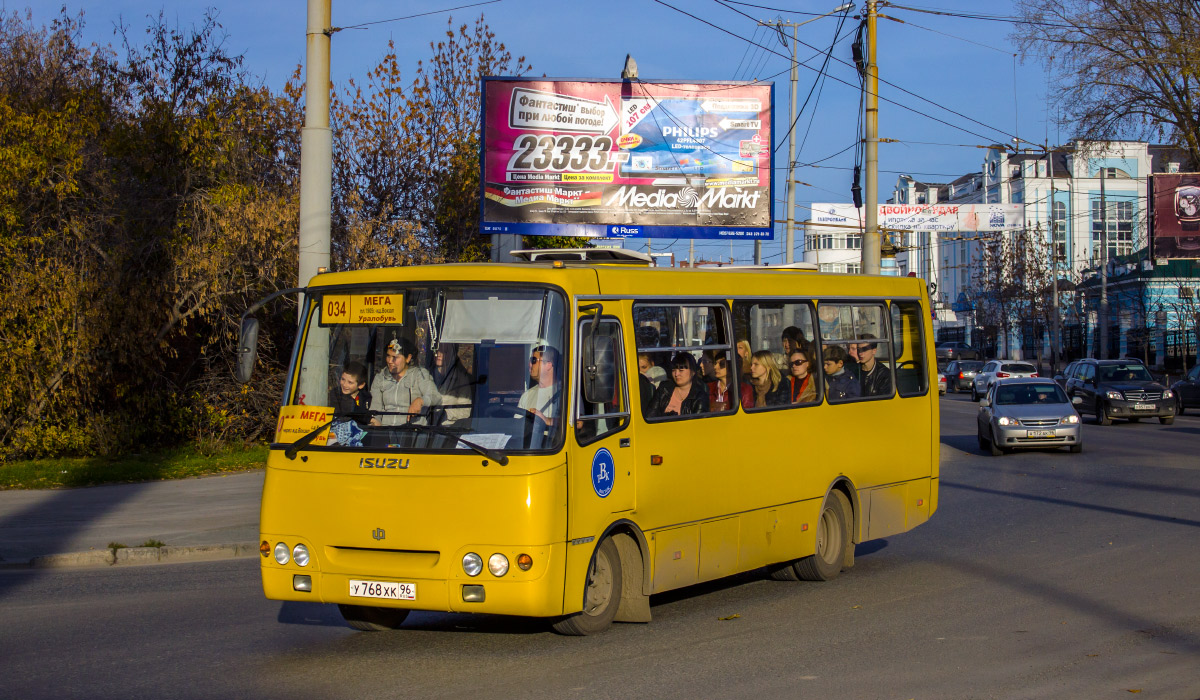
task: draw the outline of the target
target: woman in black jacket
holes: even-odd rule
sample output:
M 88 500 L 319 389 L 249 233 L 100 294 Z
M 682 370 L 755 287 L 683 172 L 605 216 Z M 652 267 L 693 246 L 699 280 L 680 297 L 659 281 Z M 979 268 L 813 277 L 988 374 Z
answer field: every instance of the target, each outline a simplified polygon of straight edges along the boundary
M 709 393 L 705 384 L 698 377 L 698 366 L 694 357 L 689 353 L 680 351 L 673 356 L 670 365 L 671 369 L 670 382 L 665 381 L 660 384 L 651 402 L 648 417 L 660 417 L 676 415 L 688 415 L 709 412 Z

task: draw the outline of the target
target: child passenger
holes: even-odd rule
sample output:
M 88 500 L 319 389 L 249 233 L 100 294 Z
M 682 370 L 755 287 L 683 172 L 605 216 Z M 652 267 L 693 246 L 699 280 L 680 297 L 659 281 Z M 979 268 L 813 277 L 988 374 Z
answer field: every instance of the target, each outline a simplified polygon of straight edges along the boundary
M 340 376 L 338 389 L 334 394 L 333 408 L 335 413 L 341 416 L 353 417 L 355 421 L 362 425 L 368 424 L 369 420 L 368 408 L 370 404 L 370 393 L 365 389 L 366 385 L 367 371 L 364 365 L 357 361 L 349 361 L 345 366 Z

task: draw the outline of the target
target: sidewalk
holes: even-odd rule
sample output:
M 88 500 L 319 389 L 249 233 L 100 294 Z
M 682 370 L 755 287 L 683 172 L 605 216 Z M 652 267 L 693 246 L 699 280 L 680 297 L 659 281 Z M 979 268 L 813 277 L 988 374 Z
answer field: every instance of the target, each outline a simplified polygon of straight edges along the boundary
M 259 506 L 265 471 L 259 470 L 244 473 L 178 480 L 42 491 L 0 491 L 0 566 L 78 566 L 147 563 L 257 555 Z M 139 547 L 148 540 L 161 541 L 165 547 Z M 129 549 L 118 549 L 115 557 L 109 543 L 125 544 Z

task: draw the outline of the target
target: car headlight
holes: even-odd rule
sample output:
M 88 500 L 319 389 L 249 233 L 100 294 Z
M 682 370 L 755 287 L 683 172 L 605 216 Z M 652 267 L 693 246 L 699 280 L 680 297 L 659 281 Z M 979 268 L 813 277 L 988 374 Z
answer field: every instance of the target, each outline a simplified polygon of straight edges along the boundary
M 274 557 L 278 564 L 285 565 L 290 561 L 290 551 L 288 545 L 283 542 L 278 542 L 274 548 Z
M 310 555 L 306 546 L 302 544 L 297 544 L 292 551 L 292 558 L 298 566 L 304 567 L 310 562 Z
M 1015 424 L 1015 421 L 1007 417 L 1002 416 L 997 419 L 997 425 L 1008 426 L 1006 425 Z
M 1079 416 L 1074 414 L 1070 415 L 1062 418 L 1061 423 L 1066 424 L 1076 424 L 1080 422 Z
M 1111 399 L 1120 400 L 1124 400 L 1124 397 L 1122 393 L 1118 391 L 1111 391 L 1111 390 L 1106 393 L 1107 398 Z
M 464 571 L 467 575 L 472 577 L 476 576 L 482 571 L 483 565 L 481 557 L 472 552 L 465 555 L 462 560 L 462 564 Z
M 1163 391 L 1162 397 L 1165 399 L 1173 398 L 1174 394 L 1172 390 L 1168 389 Z
M 509 562 L 506 556 L 500 553 L 495 553 L 488 559 L 488 567 L 490 572 L 497 577 L 502 577 L 509 571 Z

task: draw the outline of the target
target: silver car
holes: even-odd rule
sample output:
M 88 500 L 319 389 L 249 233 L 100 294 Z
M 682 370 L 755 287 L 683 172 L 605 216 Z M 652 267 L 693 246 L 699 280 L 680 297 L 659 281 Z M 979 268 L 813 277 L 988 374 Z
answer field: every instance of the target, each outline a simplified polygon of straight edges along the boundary
M 971 390 L 972 401 L 979 401 L 981 397 L 987 394 L 993 383 L 998 379 L 1014 377 L 1038 377 L 1037 368 L 1025 362 L 1006 360 L 990 360 L 982 367 L 974 377 Z
M 981 403 L 977 420 L 977 437 L 980 448 L 995 456 L 1017 448 L 1068 447 L 1071 453 L 1082 452 L 1082 437 L 1080 417 L 1063 389 L 1050 379 L 1034 378 L 997 379 Z

